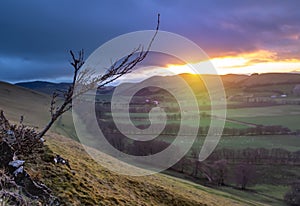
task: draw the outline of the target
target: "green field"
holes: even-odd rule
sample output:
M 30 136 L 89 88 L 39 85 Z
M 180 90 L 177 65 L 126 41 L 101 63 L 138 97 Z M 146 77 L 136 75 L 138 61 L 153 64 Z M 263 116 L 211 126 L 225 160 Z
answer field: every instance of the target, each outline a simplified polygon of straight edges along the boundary
M 229 137 L 231 136 L 222 137 L 218 145 L 218 148 L 243 149 L 248 148 L 267 148 L 265 149 L 281 148 L 290 151 L 299 151 L 300 145 L 300 136 L 290 135 L 264 135 L 262 136 L 235 136 Z
M 283 115 L 281 116 L 268 116 L 262 117 L 264 116 L 254 117 L 242 117 L 234 118 L 234 120 L 241 121 L 249 123 L 253 123 L 261 125 L 280 125 L 288 128 L 292 130 L 300 130 L 300 115 Z
M 261 148 L 270 149 L 281 148 L 292 152 L 299 151 L 300 145 L 300 136 L 292 135 L 264 135 L 260 136 L 222 136 L 217 146 L 217 149 L 225 148 L 232 149 L 236 149 L 257 148 Z M 176 136 L 175 135 L 173 136 L 163 136 L 159 137 L 161 138 L 166 142 L 171 143 Z M 205 137 L 199 137 L 199 141 L 198 141 L 194 144 L 194 148 L 195 147 L 201 148 L 203 144 L 204 138 Z M 187 144 L 187 142 L 181 142 L 181 144 Z
M 290 115 L 300 115 L 300 106 L 298 105 L 278 105 L 278 106 L 258 107 L 236 108 L 238 109 L 227 109 L 227 117 L 231 118 L 244 117 L 253 117 L 272 116 L 280 116 L 285 115 L 283 116 Z
M 280 125 L 284 127 L 287 127 L 292 130 L 296 130 L 300 129 L 300 105 L 278 105 L 280 106 L 258 107 L 247 108 L 233 109 L 227 109 L 227 117 L 231 119 L 244 122 L 261 125 Z
M 221 187 L 220 190 L 240 197 L 246 199 L 259 202 L 262 202 L 268 205 L 277 206 L 281 206 L 286 205 L 283 200 L 283 194 L 284 194 L 288 191 L 288 187 L 284 186 L 272 185 L 255 185 L 257 186 L 250 187 L 248 191 L 243 191 L 235 189 L 233 189 L 229 187 Z

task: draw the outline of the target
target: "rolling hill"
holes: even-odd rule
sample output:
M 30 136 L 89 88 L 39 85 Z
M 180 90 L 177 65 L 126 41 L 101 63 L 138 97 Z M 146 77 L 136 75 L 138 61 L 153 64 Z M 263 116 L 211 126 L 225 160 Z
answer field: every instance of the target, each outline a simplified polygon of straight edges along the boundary
M 81 144 L 69 138 L 64 137 L 55 133 L 49 133 L 46 137 L 46 152 L 43 156 L 23 157 L 26 161 L 25 168 L 32 177 L 43 182 L 53 190 L 54 194 L 62 199 L 65 205 L 167 205 L 262 205 L 258 203 L 247 201 L 232 195 L 205 187 L 191 182 L 159 174 L 151 176 L 141 177 L 137 177 L 121 176 L 111 172 L 104 168 L 87 155 Z M 27 124 L 42 126 L 47 122 L 47 113 L 50 96 L 2 82 L 0 84 L 0 106 L 11 120 L 18 121 L 20 115 L 24 115 Z M 76 173 L 74 176 L 69 169 L 62 165 L 54 165 L 53 160 L 54 154 L 61 154 L 64 158 L 68 159 L 73 169 Z M 104 158 L 110 158 L 102 154 Z
M 62 137 L 66 136 L 76 139 L 71 113 L 68 113 L 60 119 L 53 129 L 51 134 L 47 138 L 47 143 L 52 153 L 68 153 L 68 159 L 74 163 L 74 168 L 77 172 L 76 179 L 62 185 L 57 183 L 70 180 L 70 171 L 52 169 L 55 175 L 63 176 L 57 181 L 48 180 L 50 165 L 46 166 L 45 171 L 41 171 L 41 179 L 60 193 L 56 195 L 70 200 L 72 204 L 78 204 L 83 202 L 87 204 L 94 204 L 99 201 L 106 204 L 143 205 L 169 205 L 171 201 L 162 203 L 162 195 L 173 200 L 181 205 L 200 205 L 204 203 L 208 205 L 220 205 L 220 201 L 210 202 L 211 195 L 217 195 L 219 199 L 224 196 L 236 200 L 235 204 L 249 205 L 258 203 L 248 201 L 211 189 L 189 182 L 181 184 L 183 180 L 157 174 L 158 182 L 152 177 L 134 178 L 119 176 L 108 171 L 100 166 L 86 155 L 82 147 L 72 140 Z M 242 122 L 266 125 L 282 125 L 294 130 L 299 129 L 299 97 L 293 94 L 292 89 L 300 83 L 300 74 L 282 74 L 274 73 L 270 74 L 237 75 L 233 74 L 221 76 L 227 95 L 228 106 L 227 113 L 229 118 L 238 123 Z M 47 94 L 4 83 L 0 83 L 0 108 L 5 110 L 14 121 L 18 121 L 20 115 L 24 115 L 27 124 L 42 126 L 47 121 L 50 98 Z M 259 198 L 252 198 L 239 191 L 224 190 L 250 200 L 267 203 L 280 205 L 283 201 L 282 194 L 286 193 L 286 186 L 276 188 L 279 198 L 272 198 L 266 201 L 265 197 L 270 198 L 268 195 L 273 186 L 257 185 L 256 190 L 260 191 L 260 187 L 265 187 Z M 177 83 L 176 77 L 169 76 L 167 77 L 152 77 L 139 83 L 124 83 L 127 92 L 145 83 L 154 85 L 167 84 L 183 95 L 186 90 Z M 202 92 L 196 97 L 201 101 L 205 98 L 203 91 L 205 91 L 204 86 L 197 75 L 183 74 L 181 76 L 195 92 Z M 290 148 L 296 151 L 298 147 L 282 146 L 289 142 L 285 136 L 275 137 L 269 135 L 266 139 L 271 143 L 270 147 Z M 107 188 L 116 188 L 104 194 L 98 192 L 97 195 L 85 188 L 94 188 L 93 191 L 97 191 L 92 184 L 104 177 L 109 178 L 103 174 L 113 178 L 106 181 L 110 182 L 108 186 L 101 181 L 95 185 L 105 192 Z M 162 100 L 167 98 L 163 94 L 152 89 L 144 89 L 141 94 L 141 100 L 145 101 L 143 97 L 151 95 L 155 98 L 160 95 Z M 101 94 L 106 97 L 101 102 L 109 100 L 114 88 L 110 87 L 103 90 Z M 255 147 L 266 147 L 262 137 L 258 137 L 253 143 Z M 188 200 L 182 197 L 187 195 L 184 191 L 192 188 L 197 188 L 193 196 L 189 196 Z M 176 190 L 183 191 L 178 193 L 172 191 L 173 186 L 169 187 L 168 181 L 175 181 Z M 139 182 L 146 182 L 153 192 L 145 191 L 144 186 Z M 210 197 L 208 202 L 199 201 L 196 196 Z M 242 145 L 245 138 L 239 140 L 235 137 L 231 139 Z M 43 82 L 38 85 L 42 88 L 47 87 L 48 83 Z M 74 190 L 74 185 L 82 185 L 81 189 Z M 82 172 L 81 165 L 88 169 L 87 173 Z M 215 77 L 211 75 L 205 75 L 205 79 Z M 138 185 L 133 191 L 131 184 Z M 79 153 L 83 159 L 76 158 Z M 94 174 L 97 179 L 90 180 Z M 133 198 L 131 193 L 139 194 Z M 30 168 L 35 168 L 35 164 L 31 164 Z M 232 141 L 229 146 L 236 146 Z M 296 137 L 288 136 L 294 141 Z M 158 191 L 153 188 L 164 188 Z M 276 146 L 277 138 L 280 146 Z M 295 142 L 291 142 L 291 146 L 295 146 Z M 135 200 L 128 199 L 129 195 Z M 279 97 L 284 93 L 286 97 Z M 247 141 L 254 140 L 247 137 Z M 252 146 L 247 143 L 245 147 Z M 209 192 L 203 195 L 203 191 Z M 283 143 L 281 138 L 285 138 Z M 171 198 L 170 193 L 174 194 Z M 34 171 L 39 170 L 37 167 Z
M 0 109 L 4 110 L 8 118 L 14 121 L 18 122 L 22 114 L 26 124 L 34 125 L 38 127 L 45 125 L 49 117 L 48 111 L 49 109 L 49 103 L 51 99 L 48 95 L 32 90 L 10 84 L 4 82 L 0 82 Z
M 268 85 L 290 84 L 299 84 L 300 82 L 300 74 L 286 73 L 265 73 L 267 74 L 252 75 L 245 79 L 242 79 L 236 83 L 246 87 Z
M 258 87 L 279 85 L 283 85 L 283 84 L 295 86 L 296 84 L 300 84 L 300 74 L 290 73 L 268 73 L 264 74 L 243 75 L 235 74 L 229 74 L 220 76 L 226 90 L 235 89 L 247 88 L 252 87 Z M 55 91 L 59 90 L 64 92 L 70 84 L 68 83 L 55 83 L 40 81 L 36 81 L 34 82 L 22 82 L 15 84 L 18 86 L 30 89 L 39 92 L 47 94 L 51 94 Z M 197 75 L 187 74 L 181 74 L 180 77 L 186 81 L 195 91 L 200 92 L 204 92 L 204 83 Z M 178 83 L 175 76 L 170 76 L 164 77 L 158 76 L 154 76 L 145 80 L 139 84 L 150 82 L 155 85 L 164 82 L 164 83 L 176 86 Z M 208 81 L 213 80 L 217 75 L 199 75 Z M 108 94 L 113 92 L 113 87 L 104 87 L 102 92 Z M 135 84 L 128 84 L 134 87 Z
M 19 122 L 21 116 L 25 117 L 24 118 L 24 123 L 27 125 L 39 128 L 43 128 L 49 120 L 50 116 L 49 110 L 51 98 L 50 96 L 44 93 L 37 92 L 37 91 L 25 88 L 7 83 L 3 82 L 0 82 L 0 110 L 5 111 L 6 116 L 12 121 L 16 123 Z M 72 116 L 70 112 L 68 112 L 62 117 L 61 117 L 51 130 L 71 138 L 77 139 L 74 128 Z

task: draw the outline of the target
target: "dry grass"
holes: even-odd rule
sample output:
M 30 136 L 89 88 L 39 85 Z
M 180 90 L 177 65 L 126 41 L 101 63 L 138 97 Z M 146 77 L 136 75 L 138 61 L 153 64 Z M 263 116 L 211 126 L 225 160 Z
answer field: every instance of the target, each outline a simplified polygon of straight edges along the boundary
M 26 167 L 29 173 L 33 176 L 42 181 L 54 191 L 54 195 L 59 196 L 66 205 L 255 205 L 257 204 L 245 201 L 238 198 L 232 197 L 233 199 L 222 197 L 224 194 L 219 195 L 218 192 L 211 194 L 213 190 L 208 188 L 200 189 L 203 186 L 196 186 L 186 181 L 181 181 L 161 174 L 141 177 L 122 176 L 109 171 L 96 162 L 86 153 L 81 144 L 68 138 L 55 134 L 50 134 L 47 138 L 47 151 L 39 157 L 35 157 L 27 160 Z M 72 168 L 76 172 L 75 176 L 65 165 L 57 165 L 53 164 L 53 158 L 55 154 L 59 154 L 68 159 Z
M 48 95 L 43 94 L 30 90 L 19 87 L 6 83 L 0 82 L 0 109 L 4 110 L 6 115 L 9 120 L 14 121 L 19 121 L 21 115 L 24 115 L 25 122 L 23 123 L 40 127 L 45 125 L 49 117 L 48 112 L 49 108 L 50 98 Z

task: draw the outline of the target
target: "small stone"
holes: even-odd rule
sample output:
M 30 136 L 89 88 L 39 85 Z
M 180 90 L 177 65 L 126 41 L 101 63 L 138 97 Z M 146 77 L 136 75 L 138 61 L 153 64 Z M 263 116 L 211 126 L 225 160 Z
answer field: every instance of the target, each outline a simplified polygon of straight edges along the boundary
M 24 171 L 24 167 L 22 166 L 20 167 L 13 172 L 14 175 L 17 176 L 19 175 L 17 174 L 22 174 Z
M 18 168 L 24 164 L 26 162 L 23 160 L 16 160 L 9 162 L 9 165 L 13 167 Z

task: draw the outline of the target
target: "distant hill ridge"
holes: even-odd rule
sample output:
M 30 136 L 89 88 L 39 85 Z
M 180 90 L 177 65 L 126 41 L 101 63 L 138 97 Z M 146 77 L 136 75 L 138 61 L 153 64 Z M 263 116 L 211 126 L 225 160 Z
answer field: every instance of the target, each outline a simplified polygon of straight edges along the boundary
M 265 73 L 263 74 L 254 74 L 250 75 L 234 74 L 220 75 L 221 78 L 225 87 L 232 85 L 243 87 L 256 86 L 270 85 L 283 84 L 300 84 L 300 74 L 294 73 Z M 43 81 L 34 81 L 30 82 L 20 82 L 15 85 L 19 86 L 47 94 L 51 94 L 55 91 L 63 91 L 67 90 L 71 83 L 55 83 Z M 165 76 L 167 77 L 159 76 L 153 76 L 143 81 L 149 81 L 153 83 L 163 81 L 170 83 L 174 83 L 175 86 L 177 81 L 173 76 Z M 196 75 L 190 74 L 180 74 L 181 77 L 186 81 L 193 87 L 194 86 L 199 87 L 199 81 Z M 108 93 L 113 91 L 113 87 L 106 87 L 102 89 L 102 93 Z M 217 76 L 215 75 L 201 75 L 207 77 Z M 129 83 L 133 86 L 136 83 Z
M 21 87 L 33 90 L 39 92 L 51 95 L 55 92 L 60 91 L 64 91 L 68 90 L 68 89 L 71 84 L 72 83 L 56 83 L 44 81 L 33 81 L 31 82 L 23 82 L 17 83 L 14 85 Z M 101 89 L 101 93 L 106 94 L 104 93 L 109 93 L 113 88 L 113 87 L 108 86 L 106 87 Z
M 33 81 L 31 82 L 24 82 L 16 83 L 15 85 L 19 86 L 33 90 L 44 93 L 48 94 L 52 94 L 53 92 L 58 90 L 61 91 L 66 91 L 70 85 L 70 83 L 55 83 L 44 81 Z
M 247 87 L 252 86 L 272 85 L 279 84 L 295 84 L 300 83 L 300 74 L 292 73 L 265 73 L 261 74 L 243 75 L 230 74 L 221 76 L 222 80 L 224 84 L 229 83 L 233 83 L 238 84 L 241 86 Z

